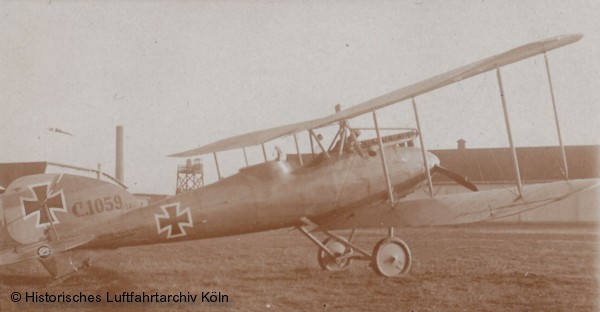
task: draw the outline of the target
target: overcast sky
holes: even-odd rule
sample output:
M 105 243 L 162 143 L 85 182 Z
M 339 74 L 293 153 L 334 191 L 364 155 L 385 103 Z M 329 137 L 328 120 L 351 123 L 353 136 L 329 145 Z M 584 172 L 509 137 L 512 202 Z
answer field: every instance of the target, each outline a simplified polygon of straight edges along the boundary
M 114 174 L 115 125 L 125 126 L 125 182 L 136 192 L 174 193 L 177 165 L 186 161 L 165 156 L 238 134 L 332 114 L 336 102 L 347 107 L 415 82 L 523 44 L 563 34 L 583 33 L 582 41 L 548 53 L 565 144 L 600 144 L 600 21 L 600 1 L 157 1 L 4 1 L 0 2 L 0 162 L 33 161 L 52 161 L 93 168 L 100 162 L 107 172 Z M 465 138 L 469 147 L 508 146 L 495 72 L 491 72 L 418 97 L 426 148 L 454 148 L 458 139 Z M 504 68 L 502 72 L 515 140 L 518 146 L 557 144 L 549 92 L 543 57 L 536 57 Z M 414 126 L 413 113 L 408 102 L 380 111 L 382 126 Z M 221 164 L 230 175 L 243 160 L 242 153 L 233 152 L 241 161 Z M 74 136 L 47 131 L 48 127 L 64 129 Z M 370 127 L 370 117 L 352 123 Z M 306 152 L 307 135 L 302 135 L 301 144 Z M 212 168 L 212 156 L 204 160 Z

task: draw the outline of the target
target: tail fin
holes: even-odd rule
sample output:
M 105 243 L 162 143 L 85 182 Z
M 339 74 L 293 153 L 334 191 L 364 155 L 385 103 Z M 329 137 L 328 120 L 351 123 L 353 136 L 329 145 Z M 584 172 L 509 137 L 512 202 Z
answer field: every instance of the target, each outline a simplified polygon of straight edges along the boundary
M 103 181 L 74 175 L 41 174 L 21 177 L 11 183 L 4 194 L 0 196 L 0 213 L 2 224 L 0 231 L 0 265 L 14 263 L 37 258 L 53 277 L 63 277 L 89 264 L 89 257 L 77 254 L 64 252 L 81 246 L 93 240 L 95 236 L 82 231 L 85 227 L 107 219 L 111 219 L 127 210 L 139 207 L 137 200 L 122 187 Z

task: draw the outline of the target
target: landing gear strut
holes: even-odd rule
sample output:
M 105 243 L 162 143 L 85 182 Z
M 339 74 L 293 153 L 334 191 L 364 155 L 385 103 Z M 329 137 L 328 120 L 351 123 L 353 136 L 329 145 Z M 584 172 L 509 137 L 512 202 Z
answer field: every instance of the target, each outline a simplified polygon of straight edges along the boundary
M 307 227 L 310 226 L 316 229 L 316 224 L 309 220 L 305 219 L 303 221 L 308 226 L 299 226 L 297 229 L 319 247 L 317 254 L 317 259 L 319 264 L 323 270 L 334 271 L 339 271 L 347 268 L 350 264 L 351 260 L 357 260 L 370 261 L 373 268 L 378 274 L 388 277 L 394 277 L 406 274 L 409 270 L 411 265 L 411 253 L 407 244 L 400 239 L 393 236 L 393 229 L 390 228 L 389 236 L 379 241 L 375 246 L 372 254 L 353 243 L 354 229 L 350 234 L 348 239 L 328 231 L 322 232 L 329 237 L 321 242 Z

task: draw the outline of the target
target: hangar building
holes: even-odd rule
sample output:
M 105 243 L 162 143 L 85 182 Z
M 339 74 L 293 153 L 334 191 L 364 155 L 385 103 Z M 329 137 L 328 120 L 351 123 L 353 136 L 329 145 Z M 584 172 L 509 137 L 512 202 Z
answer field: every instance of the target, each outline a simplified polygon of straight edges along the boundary
M 440 159 L 440 163 L 445 167 L 466 177 L 481 189 L 512 187 L 516 185 L 516 181 L 510 148 L 466 148 L 465 140 L 458 140 L 458 149 L 430 150 Z M 546 207 L 534 210 L 509 218 L 502 219 L 502 221 L 529 222 L 600 222 L 600 190 L 590 190 L 581 193 L 573 197 Z M 553 147 L 520 147 L 516 149 L 523 184 L 548 182 L 565 179 L 565 173 L 562 167 L 562 154 L 559 146 Z M 565 146 L 569 179 L 600 178 L 599 158 L 600 152 L 600 145 L 581 145 L 579 146 Z M 433 177 L 435 195 L 441 195 L 468 191 L 462 187 L 457 185 L 443 175 L 437 175 Z M 410 196 L 416 197 L 427 196 L 424 189 Z

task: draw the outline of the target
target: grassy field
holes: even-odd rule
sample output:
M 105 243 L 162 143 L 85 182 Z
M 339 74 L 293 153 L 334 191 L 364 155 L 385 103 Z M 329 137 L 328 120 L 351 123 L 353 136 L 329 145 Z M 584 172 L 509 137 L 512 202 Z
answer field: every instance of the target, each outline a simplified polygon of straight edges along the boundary
M 50 280 L 41 265 L 35 261 L 0 268 L 0 310 L 119 310 L 139 311 L 144 310 L 265 311 L 457 311 L 599 311 L 599 302 L 597 262 L 599 258 L 597 227 L 568 225 L 517 225 L 484 224 L 466 227 L 424 228 L 397 229 L 396 233 L 411 246 L 413 257 L 412 269 L 409 274 L 400 278 L 385 278 L 376 275 L 366 262 L 354 262 L 347 270 L 332 273 L 320 270 L 316 260 L 316 247 L 296 231 L 279 231 L 236 237 L 164 245 L 128 248 L 104 252 L 93 266 L 60 284 L 48 286 Z M 105 302 L 106 293 L 119 294 L 123 292 L 175 294 L 179 292 L 197 294 L 199 301 L 202 292 L 219 291 L 229 297 L 228 303 L 51 303 L 12 303 L 9 296 L 16 291 L 22 293 L 34 291 L 53 294 L 99 294 Z M 356 241 L 370 250 L 386 231 L 362 231 Z

